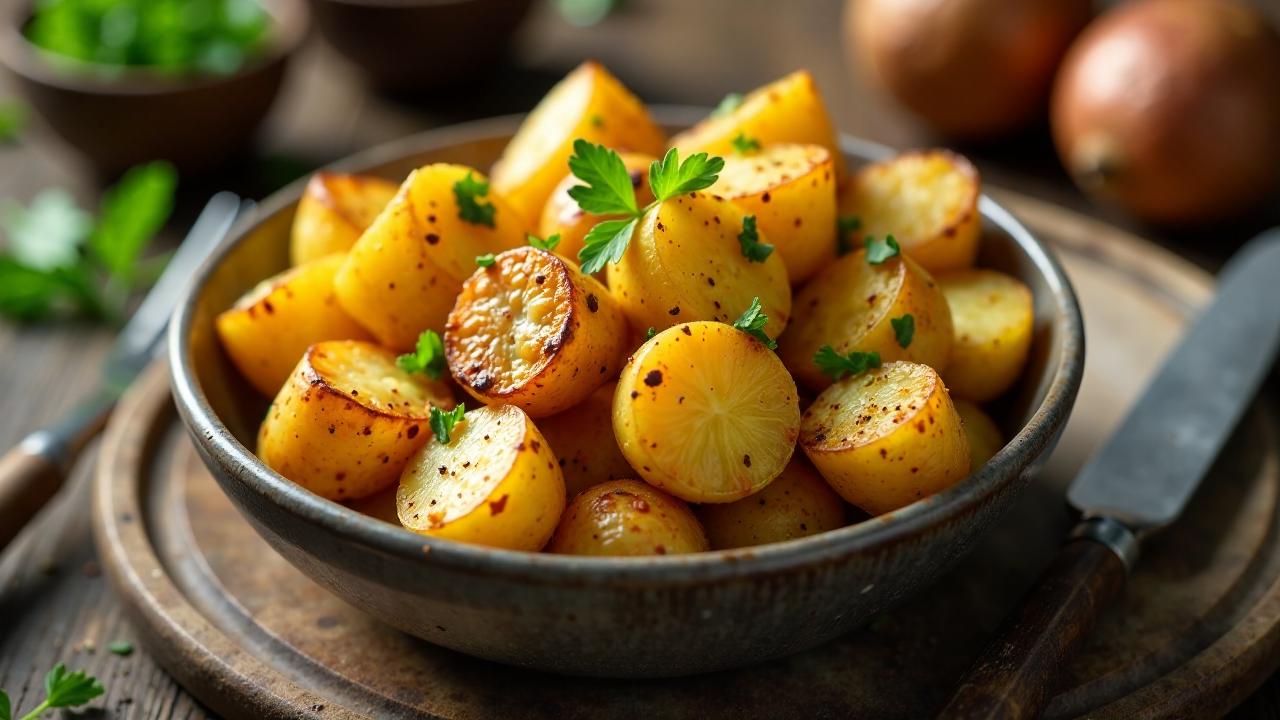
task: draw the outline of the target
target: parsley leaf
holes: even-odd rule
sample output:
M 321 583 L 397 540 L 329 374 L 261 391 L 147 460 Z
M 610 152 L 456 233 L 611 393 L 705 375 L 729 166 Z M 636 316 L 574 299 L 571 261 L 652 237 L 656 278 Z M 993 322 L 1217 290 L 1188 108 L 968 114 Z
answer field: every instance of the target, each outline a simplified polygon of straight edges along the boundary
M 589 275 L 599 271 L 609 262 L 617 263 L 625 253 L 639 217 L 628 219 L 606 220 L 595 225 L 584 238 L 584 246 L 579 253 L 582 271 Z
M 756 218 L 752 215 L 748 215 L 743 218 L 743 227 L 738 236 L 742 253 L 749 261 L 763 263 L 775 249 L 773 245 L 759 241 L 759 235 L 756 225 Z
M 118 183 L 106 192 L 102 201 L 98 223 L 89 239 L 88 247 L 110 274 L 131 286 L 137 260 L 152 238 L 163 226 L 172 211 L 177 180 L 176 172 L 170 164 L 161 161 L 135 167 L 127 171 Z
M 777 343 L 765 333 L 764 328 L 768 321 L 768 316 L 762 312 L 761 304 L 758 297 L 754 297 L 751 304 L 738 319 L 731 323 L 734 327 L 747 333 L 763 343 L 771 350 L 776 349 Z
M 912 314 L 908 313 L 898 318 L 891 318 L 890 322 L 895 335 L 896 340 L 900 347 L 906 348 L 911 344 L 915 329 L 915 322 Z
M 865 241 L 865 245 L 867 252 L 867 262 L 873 265 L 878 265 L 883 263 L 892 258 L 900 255 L 901 249 L 898 243 L 892 235 L 887 235 L 884 241 L 877 241 L 869 237 Z
M 0 100 L 0 143 L 7 143 L 15 141 L 26 124 L 27 114 L 25 106 L 16 101 L 10 100 Z
M 861 222 L 859 216 L 847 216 L 837 218 L 837 255 L 842 256 L 854 251 L 854 247 L 851 235 L 861 228 Z
M 474 179 L 472 172 L 468 172 L 466 176 L 453 184 L 453 191 L 459 210 L 459 217 L 463 220 L 472 224 L 483 225 L 491 228 L 495 227 L 494 217 L 496 209 L 492 202 L 485 203 L 479 200 L 489 193 L 489 182 Z
M 656 327 L 650 326 L 646 331 L 645 340 L 647 341 L 653 338 L 657 333 Z
M 109 643 L 107 647 L 108 651 L 116 655 L 123 657 L 131 655 L 134 649 L 132 643 L 122 640 L 117 640 Z
M 436 439 L 443 444 L 448 445 L 451 441 L 451 432 L 456 425 L 464 420 L 465 408 L 464 404 L 458 404 L 452 411 L 442 411 L 436 407 L 430 408 L 430 426 Z
M 729 93 L 721 100 L 711 114 L 711 117 L 721 117 L 729 115 L 739 108 L 743 104 L 745 97 L 739 93 Z
M 60 189 L 46 189 L 37 194 L 27 209 L 11 201 L 7 203 L 0 218 L 0 225 L 8 236 L 8 250 L 15 261 L 36 270 L 47 270 L 71 265 L 79 261 L 81 247 L 93 228 L 93 218 L 81 209 L 67 191 Z
M 0 720 L 12 720 L 12 710 L 9 696 L 2 690 L 0 690 Z
M 640 214 L 630 176 L 621 158 L 616 152 L 601 145 L 596 145 L 580 138 L 574 141 L 574 153 L 569 159 L 568 163 L 571 173 L 586 184 L 572 187 L 568 192 L 584 212 L 595 214 L 619 214 L 631 216 Z
M 761 144 L 757 139 L 747 137 L 744 133 L 740 132 L 731 140 L 734 150 L 739 154 L 745 155 L 761 150 Z
M 491 253 L 475 256 L 475 262 L 478 267 L 491 267 L 495 262 L 495 255 Z
M 63 663 L 58 663 L 46 676 L 45 681 L 46 699 L 27 716 L 35 717 L 46 708 L 68 708 L 82 705 L 103 694 L 105 690 L 100 682 L 83 671 L 67 672 Z
M 561 235 L 557 233 L 543 239 L 531 234 L 527 234 L 528 244 L 535 248 L 548 251 L 554 251 L 561 241 Z
M 833 381 L 841 379 L 844 375 L 855 375 L 873 368 L 881 367 L 881 359 L 877 352 L 864 352 L 854 351 L 846 355 L 842 355 L 829 345 L 824 345 L 815 353 L 813 360 L 822 372 L 830 377 Z
M 446 366 L 446 356 L 441 336 L 433 330 L 428 329 L 419 335 L 414 352 L 400 355 L 396 362 L 398 367 L 402 370 L 409 373 L 424 373 L 433 379 L 439 379 L 443 376 Z
M 714 184 L 724 166 L 724 160 L 719 157 L 709 157 L 707 153 L 697 153 L 680 162 L 677 148 L 671 148 L 662 159 L 651 164 L 649 173 L 650 185 L 657 202 L 661 202 L 674 196 L 706 188 Z

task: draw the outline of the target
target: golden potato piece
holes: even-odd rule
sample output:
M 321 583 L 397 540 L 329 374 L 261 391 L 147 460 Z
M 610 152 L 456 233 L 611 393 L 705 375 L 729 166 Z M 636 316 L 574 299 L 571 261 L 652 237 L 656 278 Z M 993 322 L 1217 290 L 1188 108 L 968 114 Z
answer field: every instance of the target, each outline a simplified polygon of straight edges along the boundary
M 930 150 L 905 153 L 883 162 L 866 166 L 856 173 L 840 197 L 840 217 L 858 217 L 861 237 L 881 238 L 891 234 L 909 255 L 932 273 L 968 268 L 974 264 L 981 232 L 981 219 L 978 209 L 980 182 L 978 172 L 966 158 L 944 150 Z M 855 238 L 855 246 L 862 240 Z
M 272 396 L 278 392 L 308 347 L 323 340 L 369 339 L 369 334 L 337 305 L 334 289 L 334 278 L 345 259 L 342 255 L 331 255 L 288 270 L 264 281 L 240 298 L 233 307 L 217 315 L 215 324 L 221 344 L 242 375 L 263 395 Z
M 945 368 L 950 357 L 953 335 L 951 315 L 942 292 L 932 277 L 909 257 L 895 257 L 875 266 L 868 262 L 866 250 L 859 250 L 838 259 L 805 286 L 794 298 L 795 320 L 779 340 L 779 354 L 795 377 L 811 390 L 820 391 L 832 382 L 813 361 L 814 355 L 823 345 L 830 345 L 841 354 L 857 351 L 878 352 L 884 361 L 901 359 L 924 363 L 936 368 Z M 907 346 L 903 348 L 892 321 L 912 316 L 913 331 Z
M 955 335 L 951 359 L 943 374 L 948 386 L 955 395 L 980 403 L 991 400 L 1005 392 L 1018 378 L 1027 359 L 1034 326 L 1033 298 L 1030 289 L 1017 279 L 994 270 L 978 269 L 939 276 L 938 283 L 950 306 Z
M 568 496 L 572 497 L 589 487 L 607 481 L 634 477 L 636 473 L 627 462 L 619 447 L 612 428 L 612 411 L 616 384 L 610 383 L 599 388 L 579 404 L 561 413 L 537 420 L 537 426 L 550 444 L 563 472 Z
M 310 179 L 295 211 L 291 233 L 290 256 L 293 265 L 300 265 L 330 254 L 347 252 L 396 194 L 397 184 L 372 176 L 317 172 Z
M 844 177 L 845 163 L 827 109 L 812 75 L 806 70 L 800 70 L 755 90 L 743 97 L 740 104 L 727 111 L 718 111 L 691 128 L 673 137 L 669 146 L 680 148 L 682 155 L 705 151 L 713 155 L 728 156 L 734 151 L 733 140 L 741 135 L 767 146 L 780 143 L 795 143 L 821 145 L 831 153 L 838 176 Z
M 495 547 L 538 552 L 552 535 L 565 505 L 565 487 L 562 475 L 549 446 L 527 415 L 516 406 L 506 405 L 467 411 L 464 420 L 453 428 L 449 445 L 432 439 L 410 460 L 401 477 L 396 501 L 401 524 L 420 534 Z
M 969 473 L 970 454 L 962 423 L 937 372 L 925 365 L 908 362 L 893 362 L 836 383 L 822 393 L 804 414 L 799 443 L 821 474 L 843 498 L 873 515 L 884 514 L 949 487 Z
M 411 172 L 394 198 L 352 248 L 334 283 L 341 306 L 385 345 L 403 352 L 412 349 L 420 333 L 427 329 L 441 330 L 462 284 L 475 268 L 475 257 L 523 245 L 526 241 L 526 226 L 520 216 L 500 196 L 491 191 L 481 196 L 458 195 L 469 181 L 484 183 L 484 177 L 469 167 L 435 163 Z M 469 201 L 492 209 L 491 226 L 467 209 Z
M 445 345 L 450 374 L 475 398 L 489 405 L 514 404 L 536 418 L 554 414 L 580 403 L 595 389 L 615 377 L 624 357 L 629 330 L 622 310 L 603 285 L 554 253 L 527 246 L 500 253 L 491 266 L 480 268 L 466 281 L 446 324 Z
M 258 454 L 265 464 L 287 478 L 321 496 L 337 500 L 354 500 L 372 495 L 392 485 L 410 457 L 430 436 L 430 407 L 452 408 L 455 402 L 447 385 L 420 374 L 408 374 L 397 367 L 395 354 L 366 341 L 332 341 L 318 343 L 309 348 L 276 397 L 258 433 Z
M 614 398 L 614 432 L 625 457 L 647 482 L 689 502 L 728 503 L 759 491 L 783 471 L 793 452 L 799 421 L 798 398 L 794 382 L 776 355 L 757 339 L 724 323 L 702 321 L 686 323 L 659 333 L 635 353 L 622 372 Z
M 690 320 L 715 320 L 732 323 L 758 296 L 769 319 L 765 332 L 775 339 L 787 325 L 791 307 L 791 294 L 784 263 L 775 251 L 760 263 L 745 258 L 738 236 L 743 231 L 744 213 L 728 201 L 701 191 L 669 199 L 649 211 L 639 222 L 627 250 L 619 263 L 606 265 L 610 292 L 618 299 L 634 327 L 663 329 Z M 769 242 L 764 233 L 759 233 L 761 242 Z
M 764 489 L 753 495 L 731 503 L 700 506 L 696 512 L 704 527 L 714 549 L 727 549 L 760 545 L 812 535 L 845 526 L 846 507 L 842 499 L 801 455 L 793 458 L 780 475 Z
M 746 154 L 732 153 L 724 158 L 725 166 L 711 192 L 733 202 L 745 213 L 756 217 L 759 228 L 784 261 L 790 282 L 795 286 L 811 277 L 836 257 L 836 177 L 830 152 L 819 145 L 780 144 L 765 147 L 759 151 Z
M 570 189 L 582 183 L 577 177 L 569 173 L 558 184 L 543 209 L 539 225 L 539 235 L 545 239 L 557 234 L 562 238 L 554 252 L 575 260 L 583 247 L 586 234 L 599 222 L 617 217 L 596 215 L 584 212 L 569 194 Z M 648 182 L 649 166 L 657 159 L 649 155 L 624 152 L 619 154 L 630 174 L 638 207 L 643 207 L 654 200 Z
M 580 65 L 553 87 L 526 118 L 491 171 L 495 190 L 506 197 L 531 227 L 536 226 L 542 210 L 557 184 L 564 177 L 574 141 L 580 138 L 596 144 L 653 155 L 662 154 L 665 135 L 653 121 L 643 103 L 602 66 L 593 60 Z
M 396 502 L 397 487 L 393 485 L 375 494 L 347 503 L 348 507 L 360 513 L 383 521 L 399 527 L 401 524 L 399 520 Z
M 684 502 L 642 482 L 622 478 L 593 486 L 574 497 L 566 509 L 547 549 L 551 553 L 598 556 L 643 556 L 702 552 L 709 549 L 707 538 L 695 515 Z
M 953 399 L 953 404 L 962 422 L 970 450 L 971 462 L 971 472 L 978 469 L 993 457 L 1004 445 L 1003 437 L 999 428 L 986 412 L 973 403 L 960 399 Z

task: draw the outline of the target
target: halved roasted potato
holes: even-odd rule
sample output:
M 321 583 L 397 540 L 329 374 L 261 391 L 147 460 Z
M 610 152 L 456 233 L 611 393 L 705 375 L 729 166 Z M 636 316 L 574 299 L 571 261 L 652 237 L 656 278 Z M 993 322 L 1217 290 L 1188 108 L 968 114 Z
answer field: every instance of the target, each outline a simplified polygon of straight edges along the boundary
M 978 402 L 985 402 L 1001 395 L 1017 380 L 1027 359 L 1032 337 L 1034 322 L 1033 298 L 1030 289 L 1018 279 L 994 270 L 976 269 L 938 276 L 938 283 L 950 307 L 955 335 L 950 363 L 943 373 L 949 388 L 958 396 Z
M 636 473 L 627 462 L 619 447 L 612 428 L 612 413 L 615 384 L 611 382 L 599 388 L 580 403 L 569 409 L 537 421 L 537 426 L 550 444 L 564 474 L 567 493 L 571 497 L 591 486 L 607 481 L 634 477 Z
M 543 209 L 538 227 L 540 236 L 545 239 L 558 234 L 561 239 L 554 251 L 576 261 L 578 254 L 583 247 L 586 234 L 599 222 L 617 217 L 587 214 L 569 194 L 570 189 L 582 183 L 578 178 L 570 173 L 556 186 Z M 620 156 L 629 173 L 636 196 L 637 205 L 642 208 L 654 199 L 648 183 L 648 170 L 655 158 L 649 155 L 624 152 Z
M 735 152 L 724 158 L 725 165 L 711 192 L 733 202 L 745 213 L 755 217 L 759 228 L 784 261 L 790 282 L 799 285 L 836 257 L 836 179 L 831 153 L 820 145 L 778 144 L 745 154 Z
M 622 363 L 629 332 L 625 315 L 604 286 L 555 253 L 525 246 L 498 254 L 491 266 L 480 268 L 466 281 L 447 320 L 444 341 L 450 373 L 473 397 L 487 404 L 513 404 L 535 417 L 552 415 L 578 404 L 603 384 L 615 377 Z
M 397 500 L 399 519 L 405 527 L 421 534 L 501 548 L 534 551 L 540 550 L 552 535 L 566 503 L 563 476 L 547 442 L 524 412 L 511 404 L 467 411 L 462 422 L 452 428 L 448 444 L 434 437 L 411 459 L 400 478 Z
M 732 326 L 717 322 L 690 322 L 662 331 L 636 351 L 623 370 L 614 396 L 614 430 L 625 458 L 647 482 L 689 502 L 731 502 L 761 490 L 782 472 L 793 453 L 800 415 L 795 384 L 778 357 L 761 342 Z
M 878 352 L 883 361 L 905 359 L 945 369 L 951 354 L 953 331 L 950 310 L 940 288 L 930 275 L 909 257 L 897 256 L 878 264 L 869 263 L 866 249 L 841 257 L 816 276 L 794 297 L 795 319 L 779 340 L 779 354 L 795 377 L 811 390 L 820 391 L 832 382 L 814 362 L 814 354 L 826 344 L 843 355 L 853 351 Z M 897 331 L 894 325 L 896 319 L 901 326 L 907 316 L 911 316 L 909 337 Z
M 431 164 L 412 172 L 391 202 L 355 244 L 334 283 L 342 307 L 385 345 L 404 352 L 412 348 L 423 329 L 441 330 L 463 282 L 475 268 L 475 257 L 523 245 L 526 240 L 526 224 L 513 208 L 492 190 L 482 194 L 471 191 L 484 185 L 486 179 L 475 170 L 461 165 Z
M 776 252 L 759 263 L 745 257 L 739 237 L 744 228 L 744 213 L 729 201 L 703 192 L 694 192 L 662 202 L 640 219 L 629 246 L 619 263 L 606 266 L 610 292 L 618 299 L 634 327 L 662 329 L 693 320 L 716 320 L 726 322 L 736 319 L 758 296 L 769 321 L 764 331 L 774 338 L 786 327 L 791 309 L 791 295 L 785 265 Z M 768 242 L 766 234 L 758 233 L 761 242 Z
M 846 506 L 841 498 L 803 456 L 796 456 L 772 483 L 756 494 L 731 503 L 698 506 L 697 513 L 714 549 L 726 549 L 760 545 L 812 535 L 841 527 L 845 524 Z
M 410 456 L 431 436 L 429 421 L 431 407 L 452 408 L 455 402 L 447 384 L 398 369 L 394 353 L 364 341 L 328 341 L 311 346 L 279 392 L 261 426 L 258 438 L 258 454 L 265 464 L 287 478 L 321 496 L 337 500 L 354 500 L 374 494 L 394 484 Z
M 684 502 L 640 481 L 622 478 L 590 487 L 572 499 L 562 516 L 558 527 L 547 548 L 548 552 L 563 554 L 601 556 L 643 556 L 702 552 L 709 549 L 707 538 L 695 515 Z
M 826 480 L 846 500 L 876 516 L 899 508 L 946 488 L 968 475 L 971 461 L 963 425 L 938 374 L 929 366 L 908 362 L 894 362 L 842 380 L 825 390 L 804 413 L 799 444 Z
M 999 428 L 989 415 L 978 406 L 968 401 L 960 399 L 953 399 L 953 404 L 963 424 L 970 451 L 971 461 L 971 472 L 980 467 L 993 457 L 1004 445 L 1003 437 Z
M 234 306 L 218 315 L 214 323 L 222 346 L 243 376 L 263 395 L 272 396 L 277 393 L 308 347 L 323 340 L 369 339 L 369 334 L 338 305 L 334 290 L 334 279 L 345 258 L 338 254 L 324 257 L 285 271 L 262 282 L 239 299 Z
M 857 217 L 860 226 L 854 236 L 881 238 L 891 234 L 909 255 L 932 273 L 963 269 L 973 266 L 979 244 L 981 225 L 978 203 L 981 190 L 978 172 L 966 158 L 945 150 L 928 150 L 904 153 L 885 161 L 869 165 L 856 172 L 841 195 L 839 205 L 841 217 Z
M 295 211 L 291 233 L 290 256 L 293 265 L 299 265 L 335 253 L 346 253 L 397 193 L 396 183 L 372 176 L 317 172 L 310 179 Z
M 608 147 L 653 155 L 661 154 L 666 136 L 652 119 L 643 103 L 599 63 L 587 60 L 554 86 L 526 118 L 491 171 L 495 191 L 507 197 L 531 228 L 537 225 L 541 212 L 556 185 L 564 177 L 574 141 L 579 138 Z

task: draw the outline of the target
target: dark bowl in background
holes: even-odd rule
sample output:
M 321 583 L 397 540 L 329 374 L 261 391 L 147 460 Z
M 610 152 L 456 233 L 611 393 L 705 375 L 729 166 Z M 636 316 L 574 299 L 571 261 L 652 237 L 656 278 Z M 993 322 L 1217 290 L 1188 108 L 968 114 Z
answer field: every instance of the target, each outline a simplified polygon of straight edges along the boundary
M 532 4 L 532 0 L 311 0 L 312 11 L 320 32 L 336 50 L 359 68 L 373 85 L 388 91 L 409 91 L 461 86 L 482 76 L 505 57 L 511 39 Z
M 279 91 L 288 59 L 305 39 L 309 15 L 304 0 L 260 0 L 271 19 L 265 47 L 234 74 L 223 76 L 207 74 L 176 76 L 141 67 L 105 68 L 88 64 L 71 69 L 49 61 L 50 55 L 27 40 L 23 30 L 31 15 L 29 0 L 0 0 L 0 62 L 11 72 L 38 115 L 59 136 L 81 154 L 101 178 L 112 178 L 134 164 L 161 159 L 171 161 L 182 173 L 197 173 L 218 167 L 246 150 Z

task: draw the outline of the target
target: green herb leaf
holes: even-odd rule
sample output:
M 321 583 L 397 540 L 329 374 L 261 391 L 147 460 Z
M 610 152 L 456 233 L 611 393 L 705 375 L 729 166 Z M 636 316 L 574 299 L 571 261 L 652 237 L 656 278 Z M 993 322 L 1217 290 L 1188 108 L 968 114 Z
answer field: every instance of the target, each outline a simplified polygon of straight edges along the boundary
M 915 329 L 915 323 L 913 315 L 909 313 L 897 318 L 891 318 L 890 322 L 895 335 L 896 340 L 900 347 L 906 348 L 911 344 Z
M 123 657 L 129 656 L 133 652 L 134 648 L 130 642 L 122 640 L 117 640 L 108 644 L 107 649 L 114 654 Z
M 754 297 L 750 305 L 739 318 L 732 323 L 734 327 L 747 333 L 763 343 L 771 350 L 776 349 L 777 343 L 765 333 L 764 329 L 768 321 L 768 316 L 762 312 L 761 304 L 758 297 Z
M 45 681 L 46 699 L 42 705 L 47 708 L 69 708 L 82 705 L 103 694 L 105 690 L 100 682 L 83 671 L 67 672 L 63 664 L 59 662 L 46 676 Z
M 74 265 L 80 261 L 80 248 L 94 227 L 92 217 L 80 209 L 70 194 L 63 189 L 46 189 L 37 194 L 27 209 L 9 201 L 0 217 L 0 225 L 8 236 L 8 250 L 14 261 L 35 270 L 46 270 Z
M 756 218 L 752 215 L 748 215 L 743 218 L 743 227 L 738 236 L 742 253 L 749 261 L 763 263 L 775 249 L 773 245 L 759 241 L 759 235 L 756 225 Z
M 44 270 L 31 267 L 0 254 L 0 314 L 19 320 L 28 321 L 37 320 L 58 312 L 78 313 L 100 318 L 112 316 L 83 264 Z
M 653 338 L 657 333 L 656 327 L 651 326 L 646 329 L 645 341 L 647 341 Z
M 750 138 L 739 132 L 732 140 L 731 142 L 735 151 L 739 154 L 745 155 L 751 153 L 761 150 L 761 143 L 756 138 Z
M 640 214 L 630 174 L 621 158 L 616 152 L 601 145 L 595 145 L 581 138 L 574 141 L 574 154 L 569 158 L 568 163 L 571 173 L 585 184 L 572 187 L 568 192 L 584 212 L 595 214 L 619 214 L 631 216 Z
M 9 696 L 2 690 L 0 690 L 0 720 L 12 720 L 12 709 Z
M 9 143 L 15 141 L 26 125 L 27 111 L 25 106 L 14 100 L 0 100 L 0 143 Z
M 588 232 L 584 239 L 584 246 L 578 255 L 582 271 L 588 274 L 598 272 L 609 262 L 618 262 L 625 253 L 639 218 L 608 220 L 597 224 Z
M 433 330 L 426 330 L 419 335 L 414 352 L 400 355 L 397 359 L 397 365 L 401 370 L 411 373 L 423 373 L 434 379 L 440 379 L 444 374 L 446 367 L 446 357 L 443 343 L 440 335 Z
M 177 178 L 175 170 L 166 162 L 159 161 L 129 169 L 117 184 L 105 193 L 100 209 L 99 220 L 89 240 L 89 249 L 113 277 L 120 280 L 127 286 L 132 284 L 134 267 L 139 257 L 170 216 L 173 207 Z
M 495 227 L 494 217 L 496 212 L 495 206 L 490 202 L 486 203 L 479 200 L 489 193 L 489 182 L 474 179 L 472 172 L 468 172 L 466 176 L 453 184 L 453 191 L 459 211 L 459 217 L 466 222 L 477 225 L 483 225 L 491 228 Z
M 721 100 L 711 114 L 711 117 L 722 117 L 731 114 L 743 104 L 745 97 L 739 93 L 729 93 Z
M 724 168 L 724 160 L 719 157 L 711 157 L 706 153 L 697 153 L 680 162 L 677 148 L 671 148 L 662 159 L 651 164 L 649 174 L 650 186 L 658 203 L 681 194 L 707 188 L 716 182 L 719 172 Z
M 867 252 L 867 262 L 873 265 L 878 265 L 883 263 L 892 258 L 900 255 L 901 249 L 899 245 L 892 235 L 887 235 L 883 241 L 879 241 L 869 237 L 865 241 L 865 245 Z
M 859 217 L 855 216 L 846 216 L 837 218 L 837 250 L 838 256 L 846 255 L 854 250 L 854 246 L 852 234 L 861 228 L 861 222 Z
M 544 240 L 532 234 L 527 234 L 528 244 L 535 248 L 548 251 L 554 251 L 561 241 L 561 235 L 557 233 L 548 237 Z
M 495 262 L 495 255 L 491 252 L 486 254 L 476 256 L 475 261 L 476 265 L 480 267 L 485 268 L 492 266 Z
M 833 381 L 841 379 L 844 375 L 856 375 L 869 369 L 881 367 L 881 360 L 878 352 L 863 352 L 855 351 L 843 356 L 828 345 L 824 345 L 815 354 L 813 360 L 822 372 L 830 377 Z
M 464 420 L 465 414 L 465 406 L 459 403 L 452 411 L 443 411 L 435 407 L 430 408 L 430 426 L 436 439 L 441 443 L 447 445 L 452 441 L 451 433 L 455 426 Z

